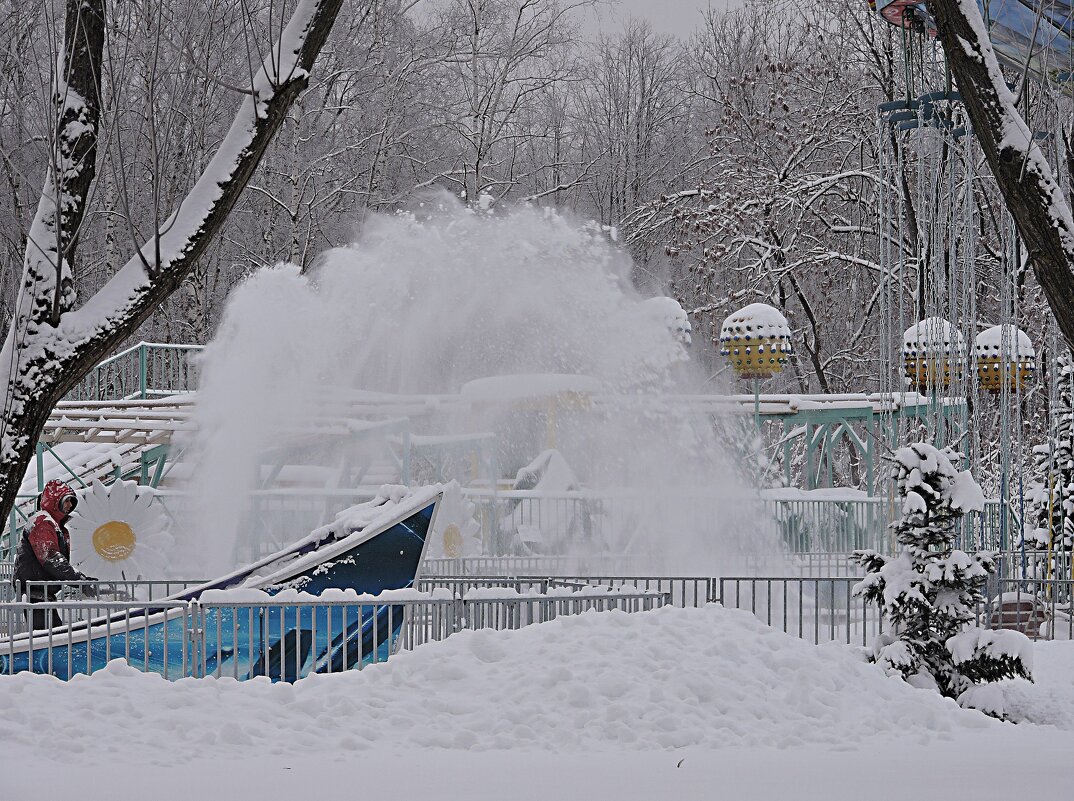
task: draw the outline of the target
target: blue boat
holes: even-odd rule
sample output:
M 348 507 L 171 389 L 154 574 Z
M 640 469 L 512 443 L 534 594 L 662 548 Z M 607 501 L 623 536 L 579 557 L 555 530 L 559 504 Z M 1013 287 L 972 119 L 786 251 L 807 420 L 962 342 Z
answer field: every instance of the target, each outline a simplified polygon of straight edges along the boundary
M 414 587 L 443 488 L 437 485 L 391 499 L 382 497 L 342 512 L 334 523 L 319 529 L 290 547 L 221 578 L 146 606 L 48 631 L 22 634 L 0 643 L 0 674 L 28 671 L 51 674 L 63 679 L 100 670 L 112 659 L 123 658 L 136 667 L 170 677 L 224 675 L 242 679 L 265 675 L 274 681 L 292 681 L 312 673 L 337 672 L 388 658 L 405 621 L 404 607 L 397 603 L 348 602 L 319 605 L 278 603 L 292 593 L 336 599 L 346 590 L 365 596 Z M 259 606 L 256 599 L 282 594 L 276 603 Z

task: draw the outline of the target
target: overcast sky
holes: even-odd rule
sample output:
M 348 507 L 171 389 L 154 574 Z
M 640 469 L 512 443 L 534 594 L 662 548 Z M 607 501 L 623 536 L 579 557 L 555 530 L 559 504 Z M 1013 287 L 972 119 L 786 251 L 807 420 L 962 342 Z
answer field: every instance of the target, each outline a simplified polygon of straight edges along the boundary
M 625 20 L 634 17 L 648 20 L 656 32 L 678 36 L 684 38 L 688 37 L 700 26 L 704 11 L 710 7 L 720 10 L 742 6 L 745 0 L 598 0 L 593 7 L 583 12 L 584 20 L 580 26 L 582 35 L 591 39 L 600 31 L 613 35 L 621 30 Z M 420 16 L 433 9 L 441 6 L 444 0 L 424 0 L 413 7 L 412 13 Z
M 692 33 L 699 24 L 704 10 L 709 6 L 718 9 L 741 6 L 741 0 L 612 0 L 612 2 L 600 4 L 596 12 L 598 19 L 594 24 L 606 32 L 611 33 L 621 26 L 624 19 L 631 16 L 647 19 L 656 31 L 685 37 Z

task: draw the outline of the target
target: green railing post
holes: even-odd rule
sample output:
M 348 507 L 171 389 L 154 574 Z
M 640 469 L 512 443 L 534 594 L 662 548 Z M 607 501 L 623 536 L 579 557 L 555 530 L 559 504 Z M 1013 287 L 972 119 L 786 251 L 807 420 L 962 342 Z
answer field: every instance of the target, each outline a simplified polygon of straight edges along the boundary
M 141 342 L 138 349 L 139 367 L 139 375 L 140 397 L 143 400 L 147 399 L 147 374 L 148 370 L 147 359 L 147 343 Z
M 867 424 L 867 432 L 865 459 L 866 457 L 866 491 L 871 498 L 877 490 L 874 486 L 875 480 L 875 468 L 874 464 L 875 456 L 875 448 L 874 443 L 876 439 L 877 431 L 876 419 L 871 417 Z
M 792 427 L 790 420 L 785 418 L 783 421 L 783 448 L 784 470 L 785 485 L 789 487 L 792 481 L 792 447 L 790 434 Z
M 9 516 L 8 526 L 4 541 L 0 543 L 0 558 L 9 559 L 14 559 L 15 544 L 17 541 L 17 525 L 16 508 L 13 506 Z
M 45 483 L 44 479 L 43 458 L 46 445 L 38 440 L 36 447 L 36 465 L 38 493 L 43 492 Z

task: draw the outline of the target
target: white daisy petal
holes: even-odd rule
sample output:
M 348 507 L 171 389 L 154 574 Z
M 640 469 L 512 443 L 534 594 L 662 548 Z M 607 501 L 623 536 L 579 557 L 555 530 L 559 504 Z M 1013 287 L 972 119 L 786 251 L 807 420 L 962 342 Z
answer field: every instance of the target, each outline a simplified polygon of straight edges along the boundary
M 154 495 L 132 481 L 121 481 L 108 486 L 95 482 L 85 493 L 69 525 L 72 537 L 72 559 L 85 572 L 103 579 L 162 578 L 166 570 L 175 541 L 168 531 L 170 522 L 159 504 L 153 502 Z

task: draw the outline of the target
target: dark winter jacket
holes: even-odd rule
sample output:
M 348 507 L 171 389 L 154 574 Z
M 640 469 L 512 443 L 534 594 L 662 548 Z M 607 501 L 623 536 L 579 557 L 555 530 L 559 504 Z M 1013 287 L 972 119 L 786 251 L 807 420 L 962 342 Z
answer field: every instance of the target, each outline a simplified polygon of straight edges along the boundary
M 69 516 L 61 511 L 61 503 L 65 497 L 76 495 L 71 487 L 61 481 L 52 480 L 46 485 L 40 497 L 40 510 L 30 520 L 24 529 L 18 545 L 13 579 L 17 593 L 21 596 L 29 591 L 21 583 L 28 581 L 44 581 L 55 582 L 88 580 L 88 577 L 76 570 L 70 563 L 70 540 L 65 524 Z M 48 586 L 47 594 L 40 588 L 34 588 L 29 600 L 34 602 L 55 600 L 61 585 Z

